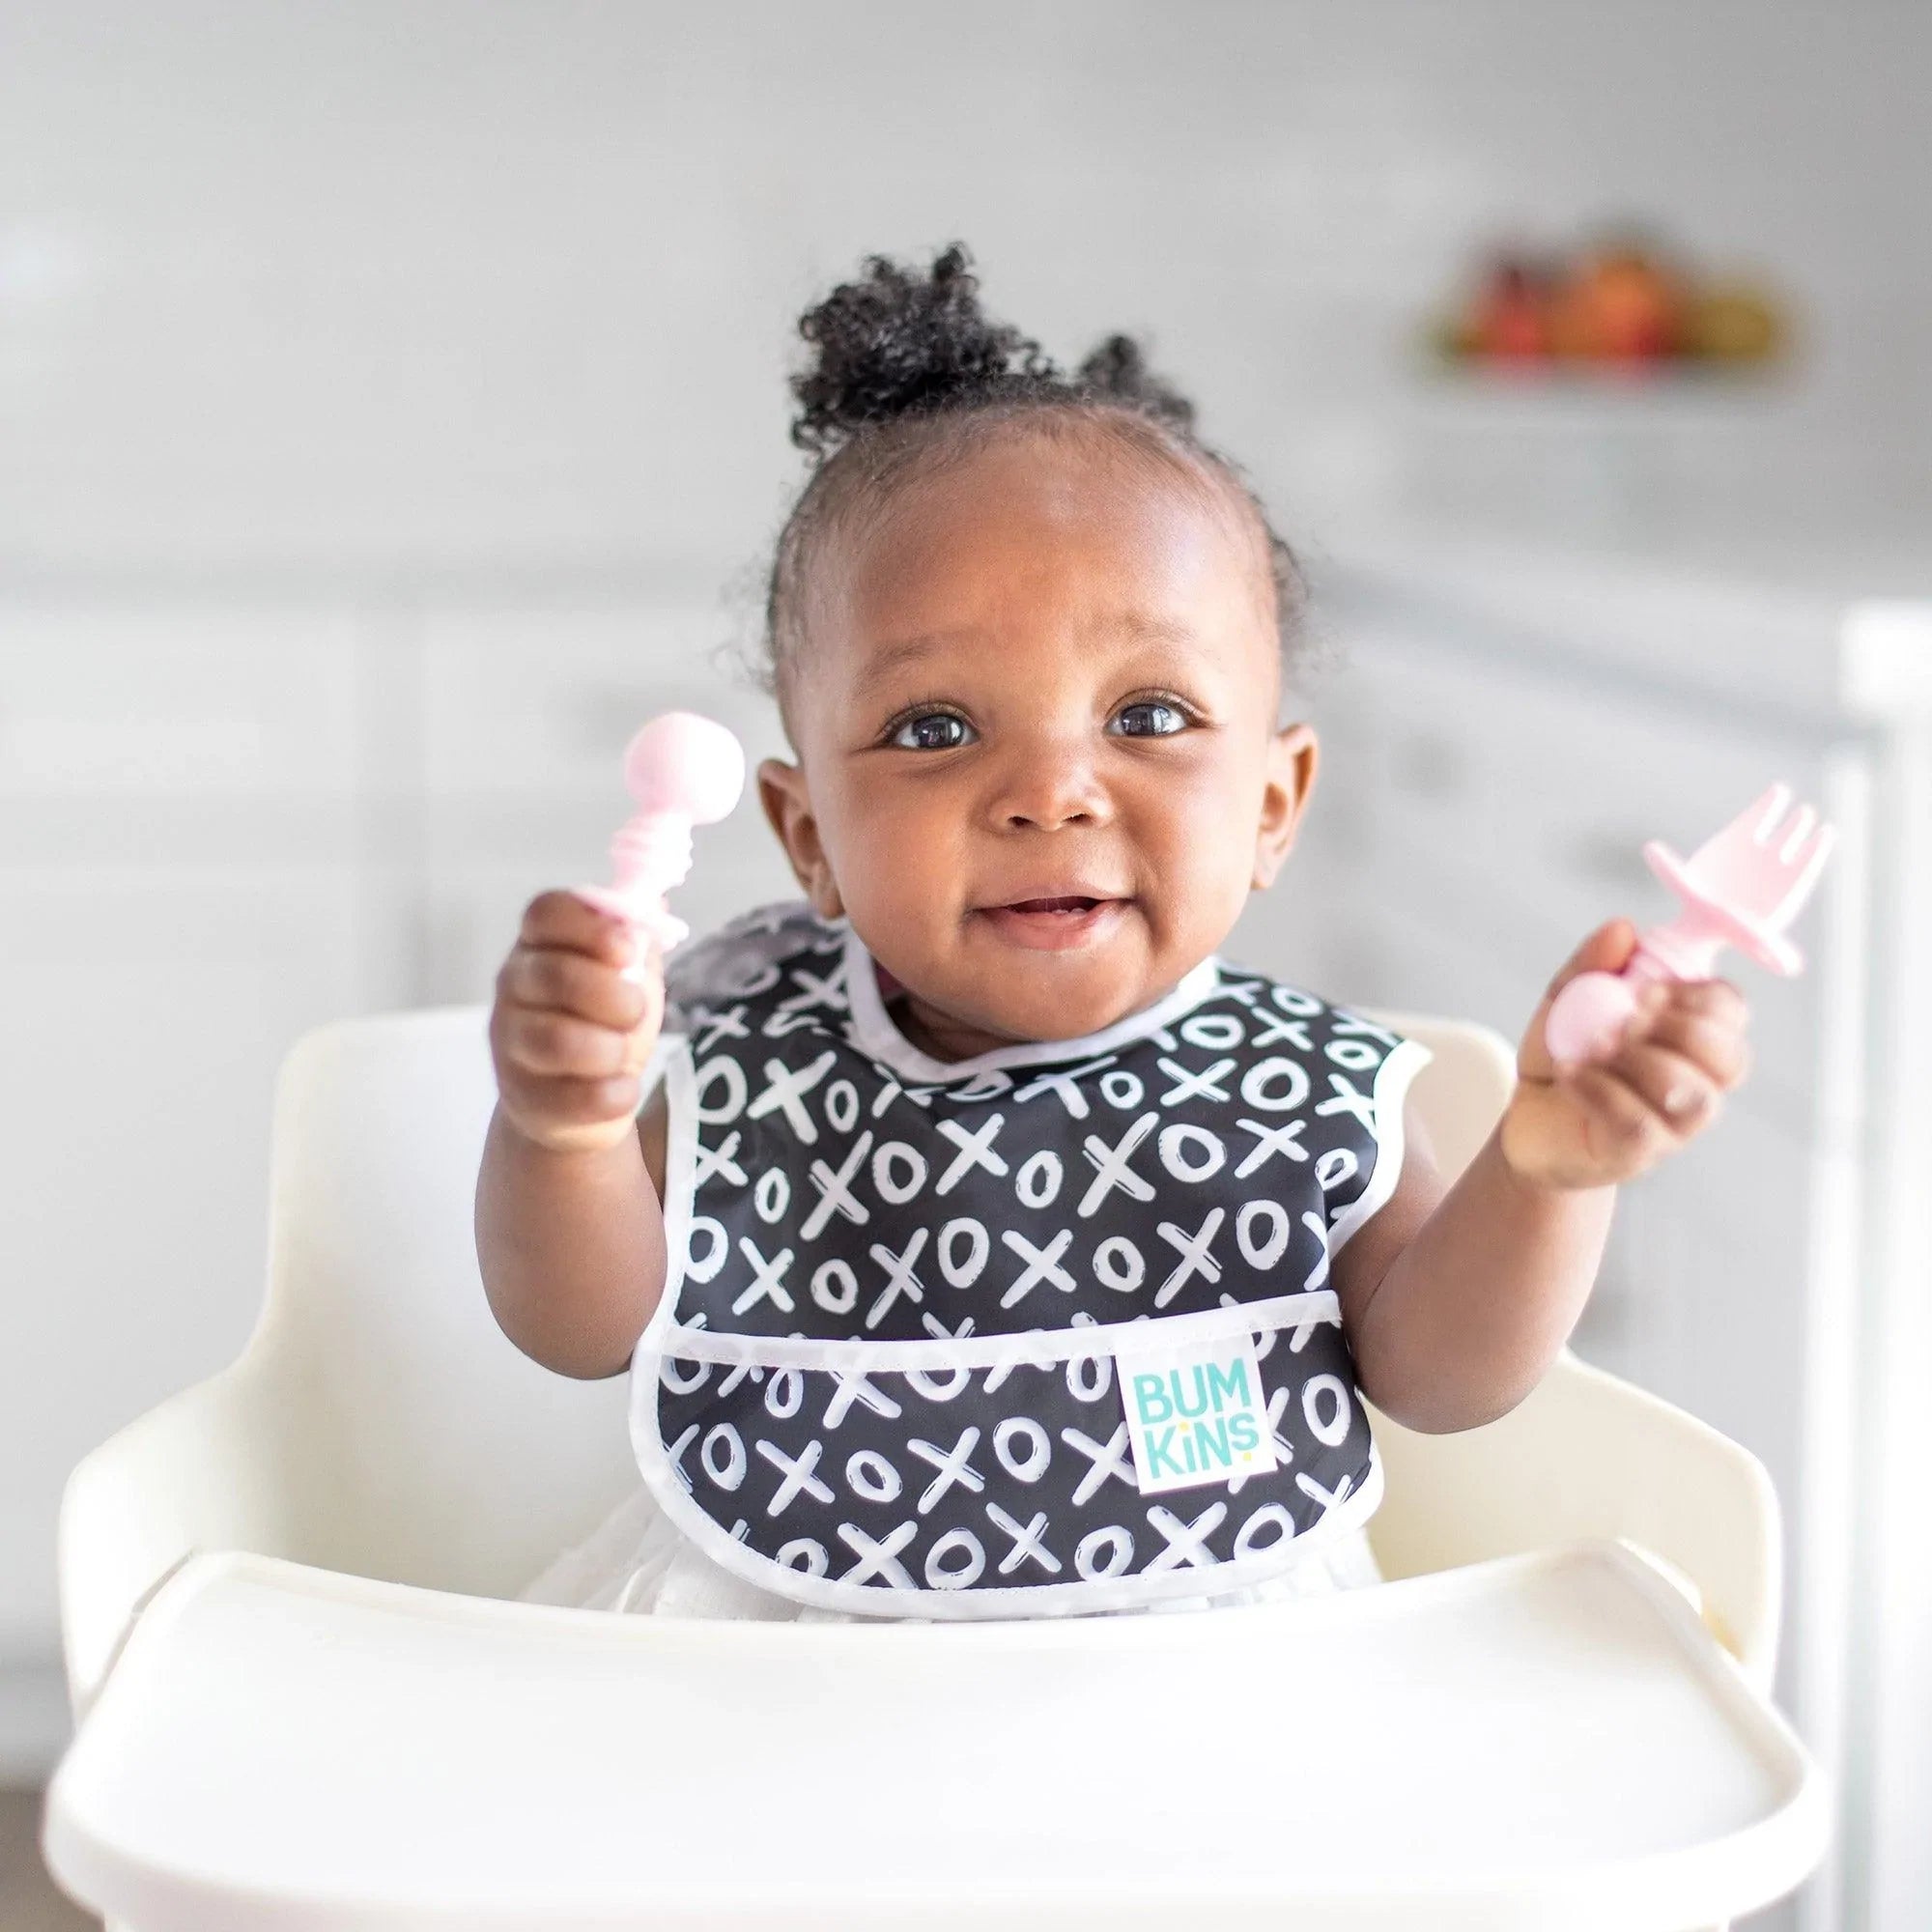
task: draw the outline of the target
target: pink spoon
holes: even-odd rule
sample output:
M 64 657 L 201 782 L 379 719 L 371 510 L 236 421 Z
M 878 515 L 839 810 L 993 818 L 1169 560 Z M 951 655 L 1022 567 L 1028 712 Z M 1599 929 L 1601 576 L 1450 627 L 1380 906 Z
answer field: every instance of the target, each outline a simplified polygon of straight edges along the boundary
M 1674 891 L 1684 907 L 1677 921 L 1643 933 L 1622 973 L 1586 972 L 1567 983 L 1549 1008 L 1545 1036 L 1549 1054 L 1558 1064 L 1576 1064 L 1612 1052 L 1646 982 L 1708 978 L 1723 946 L 1733 945 L 1771 970 L 1788 978 L 1802 971 L 1802 954 L 1782 934 L 1809 897 L 1833 845 L 1835 833 L 1806 805 L 1786 816 L 1793 793 L 1776 783 L 1685 861 L 1659 840 L 1646 843 L 1642 853 L 1654 871 Z
M 611 847 L 613 881 L 610 888 L 592 885 L 574 888 L 578 897 L 622 918 L 667 952 L 688 935 L 689 925 L 668 910 L 664 895 L 686 877 L 691 866 L 693 825 L 714 823 L 729 815 L 742 791 L 746 768 L 742 747 L 727 727 L 695 713 L 669 712 L 650 721 L 631 739 L 624 755 L 625 783 L 639 810 L 614 836 Z M 641 969 L 634 967 L 625 977 L 638 977 Z

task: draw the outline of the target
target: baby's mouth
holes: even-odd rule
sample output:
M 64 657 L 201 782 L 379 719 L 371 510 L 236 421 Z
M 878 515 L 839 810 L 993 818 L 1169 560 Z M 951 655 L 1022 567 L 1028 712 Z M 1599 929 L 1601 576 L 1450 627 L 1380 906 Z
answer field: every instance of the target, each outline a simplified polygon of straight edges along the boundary
M 1078 894 L 1037 896 L 980 908 L 980 915 L 998 933 L 1027 948 L 1056 950 L 1076 946 L 1110 929 L 1129 903 L 1127 899 Z

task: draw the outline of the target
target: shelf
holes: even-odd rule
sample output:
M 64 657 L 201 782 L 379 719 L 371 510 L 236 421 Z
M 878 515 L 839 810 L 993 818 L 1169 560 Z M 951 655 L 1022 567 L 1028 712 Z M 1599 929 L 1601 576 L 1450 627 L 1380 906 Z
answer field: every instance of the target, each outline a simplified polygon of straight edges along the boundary
M 1601 426 L 1693 420 L 1706 412 L 1730 422 L 1795 399 L 1804 388 L 1797 372 L 1785 364 L 1729 370 L 1688 364 L 1650 369 L 1610 365 L 1540 365 L 1475 364 L 1422 374 L 1407 392 L 1418 404 L 1438 413 L 1494 419 L 1512 425 Z

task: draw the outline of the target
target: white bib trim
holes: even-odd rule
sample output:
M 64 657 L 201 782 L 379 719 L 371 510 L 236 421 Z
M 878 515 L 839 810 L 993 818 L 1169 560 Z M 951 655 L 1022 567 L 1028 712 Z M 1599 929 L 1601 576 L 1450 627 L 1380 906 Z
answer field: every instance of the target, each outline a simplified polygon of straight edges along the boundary
M 1201 1568 L 1183 1560 L 1162 1573 L 1012 1587 L 978 1587 L 970 1590 L 887 1589 L 787 1569 L 782 1594 L 805 1605 L 884 1620 L 968 1621 L 989 1618 L 1076 1615 L 1144 1607 L 1151 1603 L 1230 1593 L 1279 1576 L 1309 1552 L 1366 1523 L 1381 1502 L 1384 1477 L 1380 1457 L 1371 1444 L 1369 1468 L 1360 1486 L 1336 1501 L 1314 1526 L 1253 1554 Z M 668 1517 L 704 1554 L 728 1573 L 767 1592 L 776 1589 L 771 1564 L 729 1534 L 693 1500 L 656 1432 L 654 1392 L 647 1428 L 633 1431 L 642 1473 Z M 1172 1498 L 1178 1538 L 1220 1502 L 1215 1491 L 1201 1490 Z
M 1017 1042 L 958 1061 L 940 1061 L 919 1049 L 901 1033 L 887 1012 L 875 977 L 872 956 L 848 922 L 843 951 L 844 981 L 855 1040 L 867 1054 L 909 1081 L 923 1084 L 962 1084 L 988 1070 L 1087 1058 L 1144 1037 L 1185 1015 L 1216 990 L 1220 980 L 1218 958 L 1211 956 L 1197 963 L 1172 990 L 1155 1003 L 1097 1032 L 1072 1039 Z
M 655 1345 L 661 1357 L 828 1370 L 986 1369 L 1021 1363 L 1042 1367 L 1118 1353 L 1146 1339 L 1156 1320 L 1161 1346 L 1179 1348 L 1223 1337 L 1341 1321 L 1340 1302 L 1332 1291 L 1320 1290 L 1182 1315 L 994 1335 L 937 1336 L 925 1341 L 828 1340 L 721 1333 L 698 1323 L 669 1325 Z

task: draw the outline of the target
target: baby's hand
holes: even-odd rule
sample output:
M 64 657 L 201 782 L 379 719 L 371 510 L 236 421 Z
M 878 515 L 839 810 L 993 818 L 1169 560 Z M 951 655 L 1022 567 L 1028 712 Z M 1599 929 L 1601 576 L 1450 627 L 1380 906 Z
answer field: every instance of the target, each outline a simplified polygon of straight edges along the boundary
M 525 1137 L 553 1151 L 573 1151 L 611 1147 L 635 1132 L 640 1074 L 661 1031 L 665 999 L 661 956 L 655 942 L 646 941 L 642 960 L 626 923 L 566 891 L 549 891 L 533 899 L 524 913 L 520 937 L 497 978 L 490 1034 L 502 1111 Z M 640 973 L 639 980 L 622 977 L 627 966 Z
M 1501 1151 L 1512 1169 L 1533 1182 L 1568 1188 L 1595 1187 L 1629 1180 L 1681 1148 L 1717 1118 L 1723 1094 L 1741 1082 L 1748 1065 L 1747 1004 L 1736 988 L 1724 980 L 1676 981 L 1642 985 L 1636 1009 L 1615 1047 L 1593 1062 L 1560 1068 L 1551 1060 L 1543 1036 L 1554 995 L 1574 977 L 1588 970 L 1620 971 L 1634 951 L 1636 933 L 1628 921 L 1618 919 L 1594 932 L 1556 975 L 1531 1020 L 1518 1054 L 1519 1085 L 1501 1122 Z

